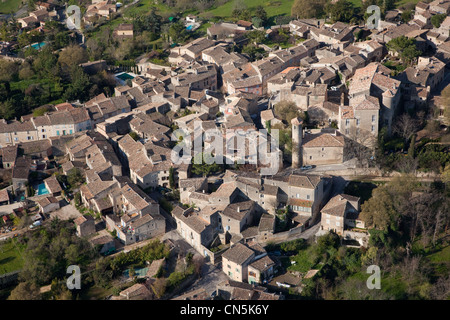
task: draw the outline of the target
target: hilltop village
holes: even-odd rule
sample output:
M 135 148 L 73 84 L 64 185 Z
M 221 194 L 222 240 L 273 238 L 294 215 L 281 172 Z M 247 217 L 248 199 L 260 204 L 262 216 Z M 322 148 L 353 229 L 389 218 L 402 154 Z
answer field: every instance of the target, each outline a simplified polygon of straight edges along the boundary
M 429 3 L 418 2 L 409 21 L 403 23 L 399 9 L 387 11 L 375 30 L 365 25 L 311 18 L 297 18 L 265 28 L 246 20 L 210 22 L 203 36 L 175 43 L 165 50 L 164 63 L 159 63 L 154 49 L 136 58 L 132 67 L 102 59 L 82 61 L 67 73 L 72 81 L 69 88 L 79 94 L 65 95 L 62 102 L 46 104 L 0 120 L 1 189 L 0 194 L 0 241 L 13 241 L 59 222 L 73 230 L 80 241 L 86 241 L 99 254 L 112 259 L 141 250 L 151 257 L 132 267 L 124 262 L 129 281 L 113 294 L 106 295 L 110 299 L 235 299 L 251 300 L 284 299 L 303 290 L 307 281 L 313 281 L 321 272 L 320 267 L 309 266 L 303 271 L 288 271 L 302 262 L 289 260 L 288 243 L 295 247 L 322 237 L 337 239 L 338 246 L 368 250 L 371 229 L 380 226 L 362 214 L 362 204 L 370 198 L 362 191 L 362 177 L 393 179 L 400 172 L 433 179 L 448 169 L 448 157 L 434 162 L 425 159 L 418 149 L 448 133 L 448 106 L 443 90 L 449 82 L 450 40 L 450 0 L 436 0 Z M 16 20 L 20 32 L 32 34 L 36 39 L 65 23 L 64 6 L 55 0 L 36 2 L 35 10 Z M 84 28 L 94 27 L 99 19 L 110 20 L 123 9 L 113 1 L 93 1 L 82 17 Z M 19 40 L 0 41 L 1 62 L 24 66 L 31 59 L 16 54 Z M 122 22 L 113 26 L 112 38 L 120 44 L 135 38 L 139 32 L 134 22 Z M 91 91 L 89 86 L 76 92 L 77 77 L 101 75 L 109 81 L 104 92 Z M 261 157 L 254 161 L 256 147 L 272 145 L 275 136 L 279 142 L 271 151 L 279 160 L 270 164 L 276 169 L 268 175 Z M 193 137 L 199 137 L 201 150 L 182 154 L 189 161 L 175 162 L 173 149 Z M 79 48 L 92 50 L 92 43 L 78 30 L 71 32 L 76 44 L 62 50 L 60 54 L 72 52 L 71 61 Z M 206 22 L 193 15 L 186 15 L 179 23 L 194 31 Z M 48 40 L 35 43 L 30 39 L 27 51 L 45 52 Z M 211 279 L 202 283 L 197 277 L 204 269 L 211 273 Z M 17 90 L 9 79 L 0 83 L 2 90 Z M 289 40 L 286 45 L 268 46 L 282 36 Z M 431 22 L 436 15 L 445 15 L 438 27 Z M 50 291 L 48 282 L 40 284 L 42 295 Z M 151 253 L 158 245 L 163 245 L 162 254 Z M 27 99 L 32 99 L 34 90 L 48 90 L 43 87 L 31 89 Z M 219 158 L 224 162 L 208 163 L 207 158 Z M 417 54 L 407 55 L 412 42 Z M 18 272 L 9 272 L 14 282 Z M 243 46 L 253 50 L 236 50 Z

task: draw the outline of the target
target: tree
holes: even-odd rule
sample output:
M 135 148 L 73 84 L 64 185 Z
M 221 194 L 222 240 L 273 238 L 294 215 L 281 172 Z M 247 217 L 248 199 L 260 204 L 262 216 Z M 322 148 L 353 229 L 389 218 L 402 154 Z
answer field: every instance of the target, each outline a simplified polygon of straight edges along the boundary
M 412 18 L 412 11 L 410 10 L 406 10 L 402 12 L 401 17 L 401 21 L 404 23 L 408 23 Z
M 403 61 L 409 65 L 414 59 L 418 57 L 421 53 L 417 48 L 415 39 L 407 37 L 403 35 L 393 39 L 387 43 L 387 47 L 390 51 L 394 51 L 398 53 Z
M 64 69 L 69 70 L 74 66 L 78 66 L 80 64 L 88 61 L 88 55 L 87 51 L 83 47 L 76 45 L 71 45 L 60 52 L 59 56 L 58 61 Z
M 83 175 L 80 169 L 75 167 L 70 170 L 67 175 L 67 181 L 72 188 L 75 186 L 82 184 L 85 180 Z
M 194 256 L 192 261 L 194 266 L 194 272 L 198 275 L 196 276 L 201 276 L 202 272 L 202 268 L 205 263 L 204 257 L 198 254 L 194 255 Z
M 70 75 L 71 81 L 66 91 L 64 92 L 63 97 L 64 100 L 68 100 L 70 101 L 78 99 L 84 101 L 89 98 L 88 93 L 88 88 L 90 87 L 91 83 L 88 75 L 84 72 L 82 68 L 76 65 L 73 65 Z
M 17 73 L 19 69 L 19 66 L 15 62 L 4 59 L 0 59 L 0 82 L 10 82 Z
M 157 297 L 157 298 L 161 298 L 164 294 L 166 290 L 167 284 L 167 280 L 164 278 L 158 278 L 153 282 L 152 287 L 153 291 Z
M 447 15 L 447 14 L 443 13 L 445 14 L 438 14 L 434 15 L 431 17 L 431 21 L 432 25 L 436 28 L 439 28 L 443 21 L 446 19 Z
M 244 2 L 243 0 L 235 0 L 233 4 L 232 13 L 231 12 L 232 17 L 236 18 L 240 18 L 240 17 L 245 10 L 247 10 L 247 6 Z
M 393 132 L 398 134 L 403 138 L 405 139 L 405 143 L 408 143 L 407 142 L 411 136 L 413 134 L 418 131 L 419 125 L 419 124 L 417 120 L 413 118 L 409 115 L 409 114 L 405 113 L 401 115 L 395 123 L 393 127 Z
M 7 100 L 3 102 L 0 102 L 0 116 L 3 118 L 8 120 L 13 118 L 16 113 L 15 103 L 14 100 L 10 99 Z
M 255 10 L 254 16 L 260 19 L 261 21 L 261 26 L 265 25 L 267 21 L 267 13 L 263 6 L 259 5 L 258 5 Z
M 335 22 L 350 22 L 351 19 L 354 18 L 355 14 L 355 8 L 353 4 L 349 1 L 347 0 L 338 0 L 338 1 L 334 3 L 328 2 L 325 7 L 325 11 L 328 15 L 331 20 Z
M 10 295 L 7 300 L 41 300 L 41 296 L 39 287 L 36 284 L 28 282 L 20 282 L 18 286 L 12 290 Z
M 209 163 L 213 162 L 211 154 L 207 153 L 198 153 L 193 157 L 192 162 L 193 163 L 192 168 L 192 172 L 197 175 L 209 176 L 209 175 L 222 171 L 222 165 L 220 165 L 216 163 L 208 164 Z
M 253 44 L 247 44 L 249 45 L 245 45 L 242 50 L 242 53 L 246 54 L 250 59 L 250 61 L 253 61 L 258 60 L 264 57 L 264 53 L 265 53 L 264 49 L 257 46 Z
M 305 116 L 296 105 L 295 102 L 291 101 L 283 100 L 285 101 L 281 101 L 274 106 L 274 114 L 275 114 L 277 118 L 284 120 L 290 127 L 291 124 L 291 120 L 297 117 L 299 117 L 304 118 Z
M 263 20 L 262 22 L 261 18 L 257 17 L 253 17 L 251 21 L 253 25 L 257 28 L 259 28 L 263 26 Z
M 359 167 L 363 167 L 368 166 L 369 160 L 374 151 L 375 143 L 375 139 L 376 139 L 372 133 L 366 130 L 361 129 L 357 130 L 350 130 L 349 138 L 346 142 L 345 153 L 348 159 L 356 158 Z
M 172 40 L 172 42 L 178 43 L 182 43 L 186 41 L 188 39 L 189 35 L 185 27 L 182 22 L 177 22 L 172 24 L 171 24 L 168 32 L 169 36 Z
M 139 134 L 138 134 L 134 131 L 132 131 L 128 134 L 136 141 L 138 141 L 140 138 Z
M 325 13 L 323 9 L 327 0 L 295 0 L 292 6 L 291 14 L 297 18 L 318 18 Z

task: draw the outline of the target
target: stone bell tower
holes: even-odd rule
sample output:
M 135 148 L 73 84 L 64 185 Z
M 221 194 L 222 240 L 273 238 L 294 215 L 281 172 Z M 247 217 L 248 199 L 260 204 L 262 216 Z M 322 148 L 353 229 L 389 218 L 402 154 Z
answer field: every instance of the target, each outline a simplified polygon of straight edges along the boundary
M 303 121 L 299 118 L 295 118 L 291 120 L 292 130 L 292 167 L 295 168 L 300 168 L 302 165 L 302 154 L 301 150 L 302 140 L 302 127 Z

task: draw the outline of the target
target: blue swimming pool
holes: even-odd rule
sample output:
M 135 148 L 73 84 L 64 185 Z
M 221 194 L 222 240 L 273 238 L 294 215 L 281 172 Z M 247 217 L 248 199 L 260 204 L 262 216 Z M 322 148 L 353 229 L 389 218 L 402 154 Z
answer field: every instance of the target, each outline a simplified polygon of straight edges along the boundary
M 131 75 L 127 73 L 122 73 L 118 75 L 115 75 L 122 80 L 125 81 L 129 79 L 134 79 L 134 76 Z
M 188 25 L 186 28 L 186 30 L 190 31 L 193 27 L 193 25 Z
M 135 268 L 135 276 L 140 277 L 144 277 L 147 273 L 149 268 L 147 267 L 143 268 Z M 131 269 L 127 269 L 123 272 L 123 276 L 128 278 L 129 276 L 129 270 Z
M 44 42 L 40 42 L 40 43 L 33 44 L 30 46 L 37 50 L 45 46 L 47 44 Z
M 49 194 L 49 192 L 46 187 L 44 183 L 37 185 L 37 195 L 42 195 Z

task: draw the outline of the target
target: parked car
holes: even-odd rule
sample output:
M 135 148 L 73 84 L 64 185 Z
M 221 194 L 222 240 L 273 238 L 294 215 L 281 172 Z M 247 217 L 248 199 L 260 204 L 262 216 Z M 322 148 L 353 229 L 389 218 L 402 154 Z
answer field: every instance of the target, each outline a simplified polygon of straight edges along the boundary
M 39 220 L 37 221 L 36 221 L 28 227 L 30 228 L 28 229 L 33 229 L 39 226 L 41 226 L 41 224 L 42 224 L 40 220 Z
M 305 166 L 303 166 L 302 165 L 301 170 L 308 170 L 313 168 L 313 166 L 309 165 Z

